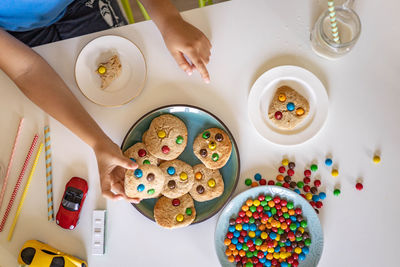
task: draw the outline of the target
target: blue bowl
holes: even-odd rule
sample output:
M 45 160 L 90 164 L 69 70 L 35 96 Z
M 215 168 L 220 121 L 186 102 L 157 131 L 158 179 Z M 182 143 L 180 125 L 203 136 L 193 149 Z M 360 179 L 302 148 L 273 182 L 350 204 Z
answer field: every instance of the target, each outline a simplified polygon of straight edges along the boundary
M 315 211 L 309 203 L 298 194 L 285 188 L 276 186 L 260 186 L 262 187 L 257 187 L 244 191 L 229 202 L 222 212 L 218 220 L 215 232 L 215 247 L 218 258 L 223 267 L 235 267 L 237 264 L 229 262 L 225 253 L 226 247 L 224 243 L 224 240 L 228 231 L 230 217 L 236 217 L 242 206 L 249 198 L 253 199 L 257 198 L 260 194 L 275 196 L 278 196 L 294 203 L 294 207 L 300 207 L 303 212 L 303 217 L 307 220 L 309 233 L 311 238 L 311 244 L 309 253 L 304 261 L 299 261 L 299 267 L 313 267 L 317 266 L 323 251 L 323 233 L 319 219 Z
M 202 162 L 194 155 L 192 147 L 195 137 L 205 129 L 215 127 L 222 129 L 228 134 L 232 142 L 232 153 L 230 158 L 224 167 L 220 169 L 224 182 L 224 191 L 221 196 L 212 200 L 204 202 L 195 202 L 196 216 L 194 223 L 199 223 L 215 215 L 225 204 L 231 196 L 235 189 L 239 180 L 240 166 L 239 154 L 237 146 L 232 134 L 222 121 L 206 110 L 196 107 L 188 105 L 171 105 L 158 108 L 146 114 L 133 125 L 125 137 L 121 146 L 122 151 L 124 151 L 134 144 L 142 141 L 142 135 L 149 127 L 152 120 L 157 117 L 163 114 L 171 114 L 179 118 L 185 123 L 188 130 L 188 139 L 187 146 L 183 153 L 177 158 L 193 166 Z M 138 211 L 148 218 L 154 221 L 154 216 L 153 209 L 157 199 L 143 199 L 139 205 L 132 204 Z

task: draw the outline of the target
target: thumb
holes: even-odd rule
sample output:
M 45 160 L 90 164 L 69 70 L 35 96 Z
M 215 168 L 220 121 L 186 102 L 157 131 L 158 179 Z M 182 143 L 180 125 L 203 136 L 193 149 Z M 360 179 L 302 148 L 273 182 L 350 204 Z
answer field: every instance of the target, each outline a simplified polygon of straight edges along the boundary
M 116 164 L 117 164 L 122 167 L 126 169 L 136 169 L 138 166 L 138 164 L 132 160 L 126 157 L 121 155 L 120 157 L 116 158 Z

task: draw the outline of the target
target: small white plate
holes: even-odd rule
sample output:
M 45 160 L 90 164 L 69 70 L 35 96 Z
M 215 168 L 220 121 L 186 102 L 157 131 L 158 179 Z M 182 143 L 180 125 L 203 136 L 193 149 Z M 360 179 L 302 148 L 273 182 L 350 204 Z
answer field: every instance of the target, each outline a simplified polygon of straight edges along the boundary
M 109 35 L 97 38 L 88 43 L 81 51 L 77 59 L 75 66 L 75 74 L 76 82 L 81 91 L 90 101 L 103 106 L 120 106 L 129 102 L 134 98 L 139 95 L 143 88 L 147 77 L 147 72 L 146 63 L 143 55 L 139 48 L 128 39 L 118 36 Z M 101 80 L 99 76 L 96 72 L 99 64 L 106 61 L 115 54 L 119 56 L 121 62 L 122 68 L 120 76 L 116 79 L 104 90 L 101 89 Z
M 327 118 L 329 101 L 325 88 L 320 80 L 314 74 L 307 70 L 296 66 L 279 66 L 268 71 L 261 75 L 254 84 L 250 92 L 248 100 L 248 114 L 253 125 L 259 133 L 265 138 L 274 143 L 282 145 L 294 145 L 302 143 L 308 140 L 317 134 L 324 124 Z M 290 86 L 307 99 L 310 105 L 310 111 L 307 117 L 298 125 L 294 129 L 288 130 L 283 130 L 274 125 L 268 117 L 268 111 L 270 103 L 275 93 L 277 88 L 284 85 Z

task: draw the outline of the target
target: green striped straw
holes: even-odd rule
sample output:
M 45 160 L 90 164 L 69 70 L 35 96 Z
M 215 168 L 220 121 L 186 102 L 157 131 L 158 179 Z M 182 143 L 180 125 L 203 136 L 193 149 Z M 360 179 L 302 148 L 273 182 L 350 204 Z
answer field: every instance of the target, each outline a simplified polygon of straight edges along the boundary
M 330 19 L 332 35 L 335 42 L 339 44 L 340 42 L 339 32 L 338 30 L 336 18 L 336 14 L 335 10 L 334 1 L 328 0 L 328 7 Z

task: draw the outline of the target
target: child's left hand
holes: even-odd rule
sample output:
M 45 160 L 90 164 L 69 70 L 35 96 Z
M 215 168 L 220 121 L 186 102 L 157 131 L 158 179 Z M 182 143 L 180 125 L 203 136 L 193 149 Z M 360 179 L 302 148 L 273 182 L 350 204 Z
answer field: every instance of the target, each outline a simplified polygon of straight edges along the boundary
M 198 29 L 185 21 L 181 17 L 173 19 L 175 21 L 170 21 L 165 29 L 161 29 L 161 32 L 167 47 L 181 69 L 185 71 L 190 76 L 196 68 L 197 69 L 206 83 L 209 83 L 210 79 L 206 65 L 208 64 L 211 53 L 211 44 L 207 37 Z M 187 61 L 184 55 L 194 64 L 192 65 Z

